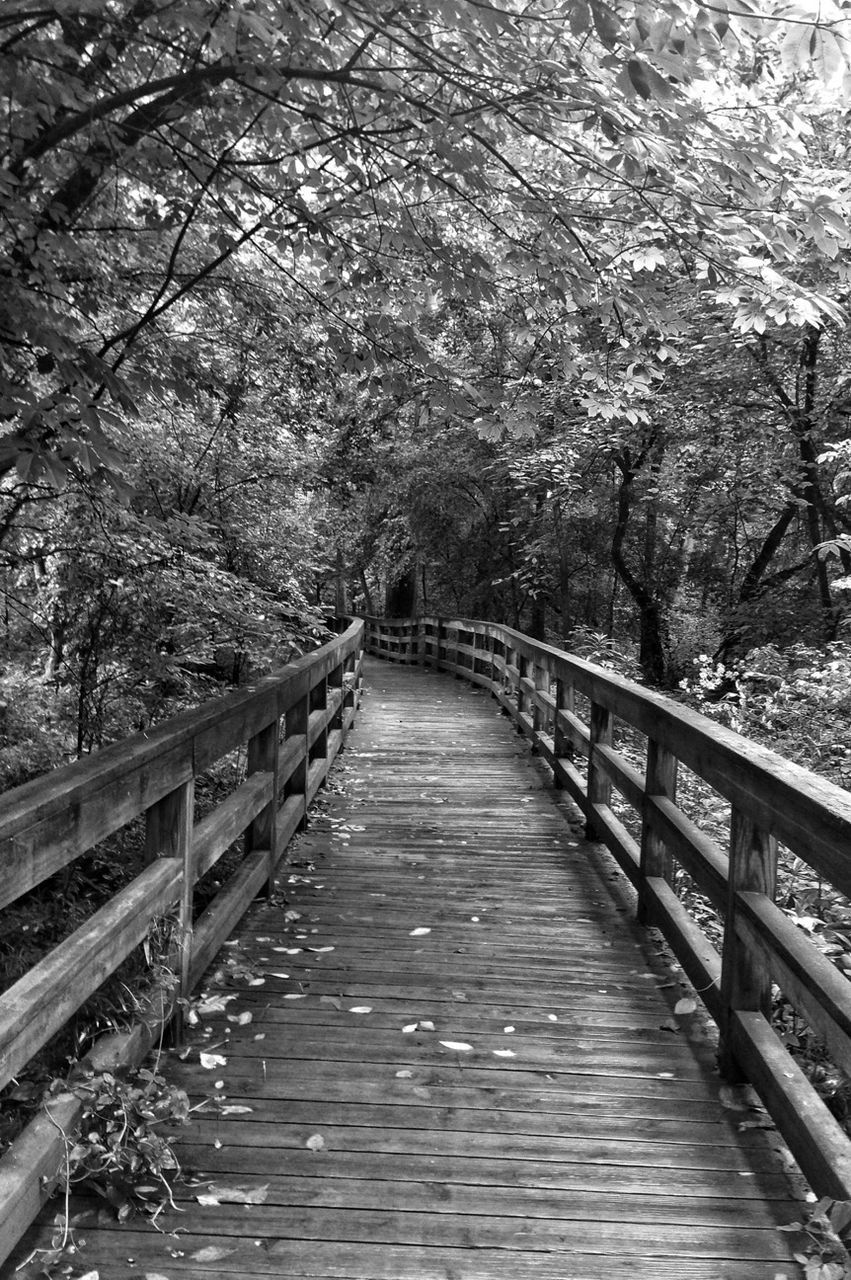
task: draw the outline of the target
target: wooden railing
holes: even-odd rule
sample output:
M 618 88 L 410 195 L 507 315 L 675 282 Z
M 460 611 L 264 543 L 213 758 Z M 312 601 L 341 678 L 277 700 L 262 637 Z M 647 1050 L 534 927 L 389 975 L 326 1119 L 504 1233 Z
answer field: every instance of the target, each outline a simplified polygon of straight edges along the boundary
M 104 1038 L 87 1057 L 95 1071 L 139 1063 L 255 896 L 272 883 L 276 866 L 320 787 L 353 722 L 360 691 L 363 626 L 358 620 L 321 648 L 247 688 L 215 700 L 0 797 L 0 907 L 4 907 L 143 814 L 148 866 L 125 888 L 0 997 L 0 1088 L 6 1085 L 145 937 L 153 920 L 176 911 L 175 981 L 152 987 L 143 1016 L 132 1031 Z M 0 1263 L 6 1257 L 53 1187 L 65 1152 L 63 1134 L 72 1134 L 82 1105 L 71 1092 L 50 1095 L 49 1113 L 37 1116 L 0 1162 Z M 200 821 L 193 818 L 195 778 L 216 761 L 237 748 L 246 748 L 247 779 Z M 244 837 L 244 855 L 236 871 L 193 924 L 193 887 L 233 843 Z
M 836 1065 L 851 1074 L 851 983 L 774 901 L 779 841 L 846 897 L 851 897 L 851 793 L 695 712 L 615 674 L 500 625 L 477 621 L 426 617 L 418 619 L 366 619 L 368 652 L 402 663 L 423 662 L 489 690 L 551 767 L 556 784 L 566 790 L 585 815 L 589 834 L 606 845 L 637 890 L 639 919 L 660 929 L 721 1031 L 721 1069 L 728 1077 L 752 1082 L 816 1193 L 838 1199 L 851 1200 L 851 1143 L 770 1025 L 772 990 L 776 986 L 823 1042 Z M 693 822 L 676 800 L 678 764 L 688 768 L 729 804 L 729 841 L 726 849 Z M 682 868 L 716 908 L 723 926 L 723 945 L 720 955 L 673 889 L 675 867 Z M 635 767 L 636 733 L 644 745 L 644 767 Z

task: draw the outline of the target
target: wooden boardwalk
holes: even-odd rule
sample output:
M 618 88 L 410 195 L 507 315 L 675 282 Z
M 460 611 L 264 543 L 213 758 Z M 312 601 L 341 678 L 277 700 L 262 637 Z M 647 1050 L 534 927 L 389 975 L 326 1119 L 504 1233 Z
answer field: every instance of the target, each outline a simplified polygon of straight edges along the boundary
M 802 1274 L 791 1253 L 800 1242 L 777 1228 L 801 1216 L 800 1186 L 775 1153 L 776 1137 L 715 1072 L 713 1044 L 701 1016 L 673 1012 L 685 991 L 664 947 L 634 923 L 625 881 L 607 855 L 588 845 L 494 701 L 445 676 L 373 662 L 368 666 L 365 708 L 321 815 L 298 841 L 275 902 L 257 902 L 204 985 L 205 998 L 229 997 L 220 1012 L 203 1012 L 188 1055 L 170 1052 L 165 1070 L 203 1105 L 181 1132 L 180 1158 L 195 1176 L 156 1230 L 135 1222 L 120 1228 L 104 1210 L 76 1203 L 76 1232 L 87 1240 L 73 1274 L 97 1271 L 100 1280 L 206 1280 L 208 1276 L 375 1280 L 789 1280 Z

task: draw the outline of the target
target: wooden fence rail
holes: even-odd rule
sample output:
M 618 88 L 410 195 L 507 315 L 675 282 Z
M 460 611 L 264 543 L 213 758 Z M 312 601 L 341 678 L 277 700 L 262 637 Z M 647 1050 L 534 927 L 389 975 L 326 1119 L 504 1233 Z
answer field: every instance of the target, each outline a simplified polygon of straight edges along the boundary
M 770 1026 L 771 993 L 778 987 L 805 1022 L 823 1039 L 836 1065 L 851 1074 L 851 983 L 774 901 L 779 841 L 844 895 L 851 898 L 851 793 L 685 707 L 617 675 L 496 623 L 427 617 L 417 619 L 366 619 L 366 650 L 383 658 L 408 663 L 421 661 L 489 690 L 549 765 L 557 785 L 566 789 L 585 815 L 590 836 L 605 843 L 637 890 L 640 919 L 660 929 L 721 1031 L 721 1068 L 728 1076 L 752 1082 L 817 1194 L 851 1200 L 851 1142 Z M 730 836 L 726 849 L 699 827 L 677 803 L 677 765 L 689 768 L 729 804 Z M 723 925 L 723 946 L 720 955 L 674 890 L 675 868 L 682 868 L 716 908 Z M 636 767 L 633 751 L 618 747 L 619 738 L 634 742 L 637 730 L 644 743 L 644 767 Z M 583 699 L 585 719 L 576 711 Z
M 364 623 L 355 621 L 323 647 L 245 689 L 217 699 L 0 797 L 0 908 L 11 903 L 136 818 L 145 814 L 147 866 L 133 881 L 0 997 L 0 1089 L 8 1083 L 146 936 L 153 920 L 170 911 L 177 911 L 176 981 L 152 988 L 144 1014 L 133 1031 L 104 1038 L 87 1057 L 95 1071 L 139 1063 L 253 899 L 271 880 L 288 842 L 300 825 L 353 721 L 360 691 Z M 82 1106 L 71 1092 L 51 1096 L 48 1113 L 39 1114 L 0 1161 L 0 1263 L 9 1253 L 54 1186 L 65 1153 L 64 1134 L 72 1134 Z M 247 747 L 247 777 L 210 813 L 196 823 L 193 817 L 195 778 L 228 752 Z M 197 920 L 193 920 L 193 887 L 233 843 L 243 837 L 245 853 L 237 869 Z

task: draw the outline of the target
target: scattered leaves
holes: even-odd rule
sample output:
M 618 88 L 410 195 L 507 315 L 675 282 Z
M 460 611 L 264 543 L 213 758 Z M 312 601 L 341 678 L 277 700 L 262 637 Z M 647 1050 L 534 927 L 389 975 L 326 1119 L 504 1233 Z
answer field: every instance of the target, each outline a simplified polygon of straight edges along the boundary
M 223 1055 L 214 1053 L 205 1053 L 203 1052 L 199 1054 L 199 1061 L 201 1066 L 206 1069 L 213 1069 L 217 1067 L 227 1065 L 227 1060 Z
M 258 1204 L 263 1203 L 268 1199 L 269 1188 L 268 1184 L 257 1186 L 217 1184 L 211 1183 L 206 1192 L 198 1194 L 196 1199 L 200 1205 L 208 1206 L 229 1203 Z

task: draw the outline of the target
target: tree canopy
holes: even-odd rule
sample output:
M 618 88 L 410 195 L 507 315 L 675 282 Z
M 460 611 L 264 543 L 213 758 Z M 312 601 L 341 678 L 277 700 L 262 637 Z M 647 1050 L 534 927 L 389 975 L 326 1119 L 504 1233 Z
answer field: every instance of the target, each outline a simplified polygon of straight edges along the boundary
M 310 639 L 325 607 L 402 605 L 492 614 L 561 640 L 614 632 L 635 640 L 644 676 L 670 684 L 703 648 L 726 660 L 770 636 L 841 636 L 850 578 L 845 333 L 849 265 L 848 93 L 851 20 L 833 0 L 695 3 L 606 0 L 455 0 L 399 6 L 394 0 L 59 0 L 22 0 L 0 13 L 0 80 L 5 98 L 0 155 L 0 463 L 7 648 L 22 644 L 74 704 L 78 750 L 102 740 L 109 688 L 137 688 L 132 716 L 145 720 L 176 694 L 171 681 L 248 650 L 265 662 Z

